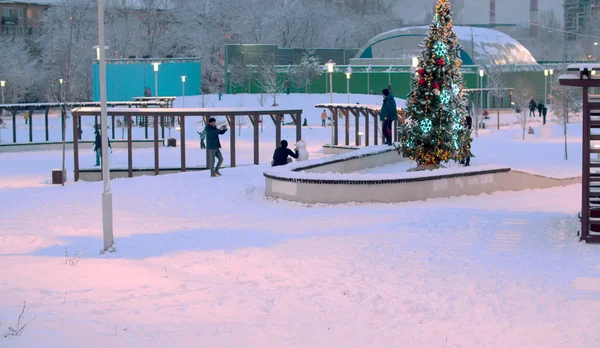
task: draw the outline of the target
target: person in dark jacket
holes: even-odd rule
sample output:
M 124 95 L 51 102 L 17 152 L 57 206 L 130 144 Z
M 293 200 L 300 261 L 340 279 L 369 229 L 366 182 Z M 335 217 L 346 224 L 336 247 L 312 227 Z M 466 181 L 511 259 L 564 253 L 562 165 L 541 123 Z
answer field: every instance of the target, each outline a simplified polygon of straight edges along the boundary
M 542 117 L 542 114 L 543 110 L 545 107 L 543 103 L 539 103 L 537 106 L 538 114 L 539 112 L 539 117 Z
M 382 132 L 385 139 L 384 143 L 392 146 L 392 129 L 391 129 L 393 121 L 398 119 L 397 107 L 395 100 L 393 96 L 387 88 L 382 91 L 384 98 L 380 113 L 380 119 L 382 122 Z
M 276 166 L 285 165 L 288 163 L 288 155 L 296 159 L 298 158 L 298 150 L 292 151 L 288 148 L 288 143 L 286 140 L 282 140 L 280 144 L 282 145 L 274 151 L 272 166 Z
M 543 121 L 543 125 L 547 124 L 546 123 L 546 121 L 547 113 L 548 109 L 544 106 L 543 110 L 542 111 Z
M 472 129 L 472 118 L 469 111 L 465 119 L 465 127 L 470 130 Z M 470 156 L 469 156 L 464 160 L 460 161 L 460 164 L 464 164 L 466 166 L 470 166 Z M 470 144 L 470 142 L 468 139 L 468 144 Z M 469 110 L 468 107 L 467 110 Z
M 100 133 L 97 129 L 95 132 L 94 150 L 96 154 L 96 162 L 95 166 L 100 166 L 102 157 L 102 138 Z M 110 144 L 110 141 L 107 136 L 108 144 L 108 146 L 111 150 L 112 152 L 112 148 Z
M 228 126 L 224 125 L 219 128 L 216 127 L 216 119 L 211 117 L 204 131 L 206 135 L 206 147 L 208 151 L 208 157 L 211 174 L 211 177 L 221 176 L 221 173 L 219 171 L 221 165 L 223 161 L 223 157 L 220 150 L 221 146 L 219 138 L 219 135 L 223 134 L 227 131 L 227 127 Z M 214 166 L 215 158 L 219 160 L 218 161 L 216 167 Z
M 535 112 L 537 105 L 533 98 L 529 103 L 529 109 L 530 111 L 529 116 L 532 116 L 532 114 L 535 118 Z

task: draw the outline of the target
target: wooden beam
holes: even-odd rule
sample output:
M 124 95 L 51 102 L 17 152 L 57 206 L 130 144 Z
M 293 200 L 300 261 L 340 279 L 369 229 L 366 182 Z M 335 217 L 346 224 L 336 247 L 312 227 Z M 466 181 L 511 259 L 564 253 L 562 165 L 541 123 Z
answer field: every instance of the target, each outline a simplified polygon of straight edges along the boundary
M 259 125 L 260 115 L 256 114 L 250 116 L 253 124 L 253 134 L 254 160 L 254 164 L 257 165 L 259 164 Z
M 185 138 L 185 117 L 181 116 L 179 118 L 180 131 L 180 135 L 181 145 L 180 143 L 181 151 L 181 171 L 184 172 L 186 171 L 186 159 Z
M 77 182 L 79 178 L 79 162 L 78 135 L 78 127 L 77 123 L 78 119 L 78 116 L 74 115 L 72 116 L 73 120 L 73 140 L 74 162 L 74 180 Z
M 378 125 L 379 117 L 379 113 L 375 111 L 370 111 L 374 117 L 374 145 L 378 145 L 378 133 L 379 123 Z
M 48 141 L 49 141 L 49 130 L 48 119 L 49 107 L 47 107 L 44 109 L 45 129 L 45 140 Z
M 128 159 L 128 177 L 133 177 L 133 173 L 132 171 L 133 167 L 132 158 L 132 118 L 133 116 L 129 115 L 131 116 L 126 116 L 128 125 L 127 136 Z M 106 140 L 107 141 L 108 140 L 108 136 L 107 135 Z M 114 135 L 113 138 L 114 140 Z
M 112 137 L 114 141 L 115 138 L 115 116 L 113 115 L 111 116 L 112 128 Z M 131 127 L 130 125 L 129 127 Z
M 155 175 L 159 175 L 159 154 L 158 133 L 158 117 L 153 117 L 154 135 L 154 161 Z
M 339 115 L 337 107 L 333 116 L 334 135 L 334 144 L 332 144 L 337 146 L 339 142 L 338 139 L 339 134 L 338 133 L 338 123 Z
M 271 114 L 271 117 L 275 123 L 276 131 L 275 148 L 279 147 L 279 145 L 281 141 L 281 123 L 282 115 L 280 114 Z

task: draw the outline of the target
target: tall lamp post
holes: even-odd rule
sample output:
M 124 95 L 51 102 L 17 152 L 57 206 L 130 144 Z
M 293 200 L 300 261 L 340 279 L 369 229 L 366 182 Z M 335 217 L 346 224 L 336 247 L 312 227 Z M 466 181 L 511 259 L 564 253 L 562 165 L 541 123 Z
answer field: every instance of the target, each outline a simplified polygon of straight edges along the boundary
M 159 67 L 161 63 L 159 62 L 154 62 L 152 63 L 155 76 L 155 98 L 158 103 L 158 95 L 159 97 L 158 88 L 158 75 Z
M 547 103 L 547 89 L 548 79 L 549 71 L 546 69 L 545 68 L 544 73 L 545 88 L 544 99 L 544 105 L 548 104 Z
M 1 97 L 1 103 L 3 104 L 5 103 L 4 90 L 6 83 L 6 81 L 2 80 L 0 81 Z M 2 111 L 0 113 L 0 117 L 3 116 L 3 108 Z
M 484 70 L 480 69 L 479 71 L 480 89 L 480 111 L 483 112 L 483 82 Z
M 331 60 L 330 60 L 326 63 L 327 69 L 327 71 L 329 74 L 330 103 L 333 103 L 332 81 L 333 72 L 334 72 L 335 63 Z M 332 112 L 331 119 L 331 145 L 333 148 L 334 142 L 334 131 L 333 127 L 334 119 L 335 116 Z
M 349 85 L 352 72 L 352 70 L 350 66 L 348 66 L 347 71 L 345 74 L 347 79 L 347 100 L 348 104 L 350 104 L 350 100 Z
M 367 75 L 367 94 L 370 94 L 370 75 L 372 68 L 370 64 L 366 69 Z
M 391 79 L 392 65 L 390 65 L 388 69 L 388 89 L 390 89 L 391 85 Z
M 99 56 L 100 90 L 101 112 L 101 125 L 102 131 L 101 135 L 106 140 L 101 142 L 102 150 L 101 148 L 103 161 L 101 161 L 103 182 L 102 203 L 103 236 L 104 238 L 104 251 L 110 251 L 113 247 L 114 243 L 113 226 L 112 201 L 112 194 L 110 186 L 110 177 L 108 155 L 108 143 L 106 135 L 107 125 L 107 105 L 106 82 L 106 69 L 105 50 L 99 50 Z M 104 47 L 105 38 L 104 27 L 104 0 L 98 0 L 98 29 L 99 47 Z
M 182 86 L 182 104 L 184 108 L 185 106 L 185 88 L 186 76 L 181 76 Z
M 412 93 L 412 81 L 413 75 L 412 73 L 416 70 L 417 66 L 418 68 L 419 58 L 415 56 L 416 57 L 412 57 L 412 61 L 411 68 L 412 66 L 411 72 L 409 75 L 409 95 L 411 91 Z

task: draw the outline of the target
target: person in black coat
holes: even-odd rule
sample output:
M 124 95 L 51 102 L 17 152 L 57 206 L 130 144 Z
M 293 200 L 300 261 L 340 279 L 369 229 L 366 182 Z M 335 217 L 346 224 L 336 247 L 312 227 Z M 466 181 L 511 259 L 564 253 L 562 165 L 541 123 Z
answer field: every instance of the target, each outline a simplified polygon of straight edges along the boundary
M 274 151 L 272 166 L 276 166 L 285 165 L 288 163 L 288 155 L 296 159 L 298 158 L 298 150 L 292 151 L 288 148 L 288 143 L 286 140 L 282 140 L 280 144 L 282 145 Z
M 530 111 L 529 116 L 532 116 L 532 114 L 535 118 L 535 111 L 537 107 L 537 104 L 533 98 L 529 103 L 529 109 Z
M 539 112 L 539 117 L 542 117 L 542 114 L 543 110 L 545 107 L 543 103 L 539 103 L 537 106 L 538 114 Z

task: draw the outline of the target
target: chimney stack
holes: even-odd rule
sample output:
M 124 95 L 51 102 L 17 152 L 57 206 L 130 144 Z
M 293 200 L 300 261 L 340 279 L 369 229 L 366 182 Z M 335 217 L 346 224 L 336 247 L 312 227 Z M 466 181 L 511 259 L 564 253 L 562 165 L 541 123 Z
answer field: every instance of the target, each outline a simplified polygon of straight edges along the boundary
M 489 21 L 490 27 L 494 27 L 495 23 L 496 25 L 496 20 L 495 16 L 496 12 L 495 7 L 495 0 L 490 0 L 489 19 Z
M 536 37 L 538 33 L 538 28 L 537 24 L 539 24 L 538 13 L 538 0 L 530 0 L 530 9 L 529 30 L 529 36 L 532 37 Z

